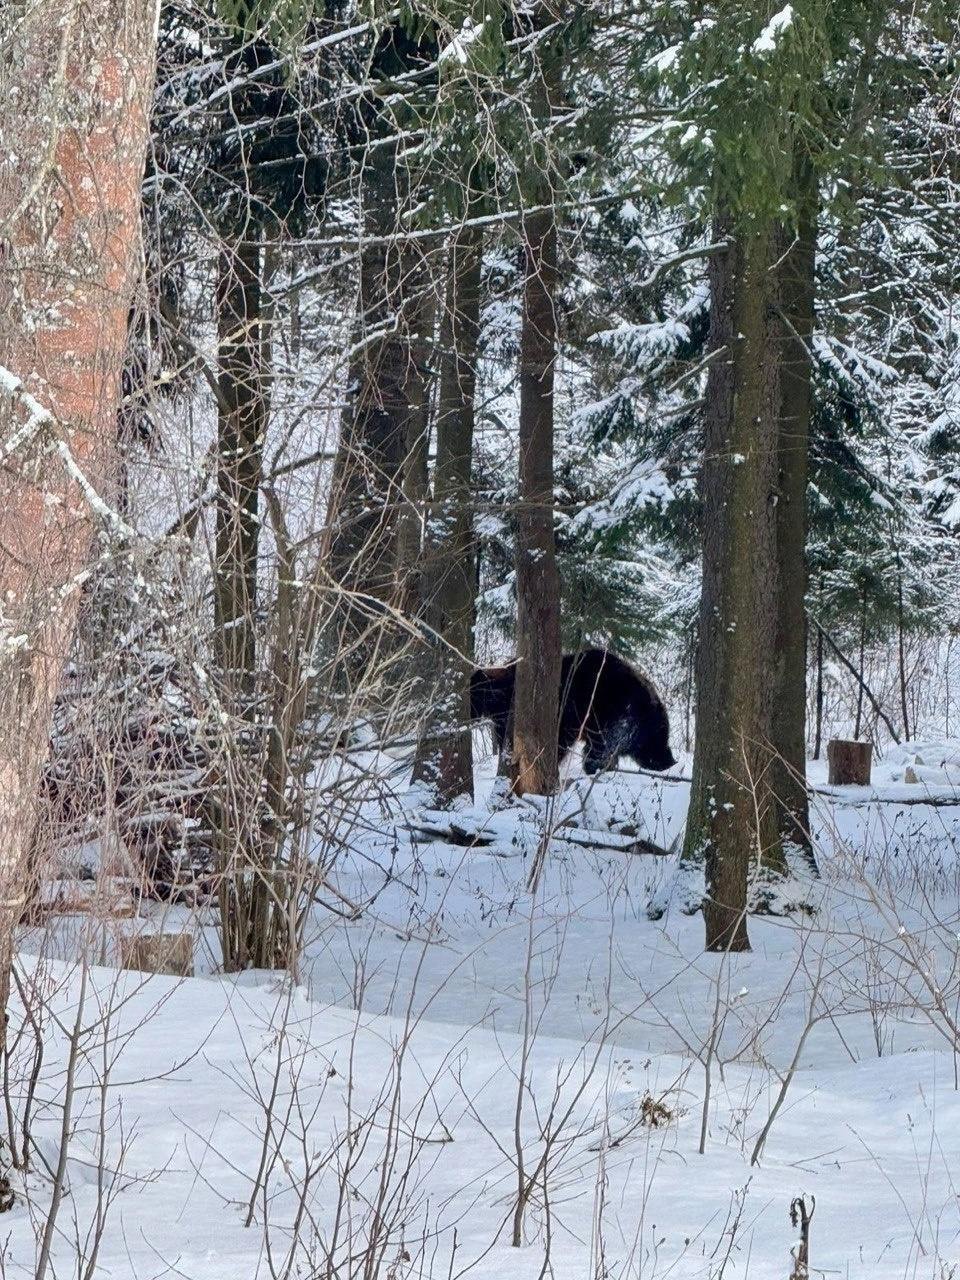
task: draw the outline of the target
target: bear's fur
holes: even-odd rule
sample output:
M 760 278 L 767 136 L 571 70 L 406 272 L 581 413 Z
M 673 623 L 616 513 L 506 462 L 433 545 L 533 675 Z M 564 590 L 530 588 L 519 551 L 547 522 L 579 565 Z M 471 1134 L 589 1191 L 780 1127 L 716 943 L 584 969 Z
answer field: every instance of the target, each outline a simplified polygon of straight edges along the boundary
M 618 656 L 602 648 L 589 648 L 562 658 L 558 752 L 561 761 L 576 741 L 584 742 L 584 769 L 589 775 L 615 766 L 621 755 L 633 759 L 641 768 L 662 771 L 676 763 L 669 745 L 669 720 L 661 698 L 647 678 Z M 493 725 L 497 748 L 502 752 L 507 736 L 516 676 L 516 661 L 503 666 L 475 669 L 471 677 L 471 716 L 476 719 L 489 719 Z

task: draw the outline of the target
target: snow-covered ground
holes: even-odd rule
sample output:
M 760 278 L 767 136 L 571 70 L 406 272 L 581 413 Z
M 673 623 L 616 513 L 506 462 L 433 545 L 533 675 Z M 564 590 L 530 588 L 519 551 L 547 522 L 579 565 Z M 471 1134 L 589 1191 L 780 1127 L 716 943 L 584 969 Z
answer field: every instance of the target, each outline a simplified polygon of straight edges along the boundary
M 196 919 L 198 977 L 180 982 L 76 964 L 111 958 L 113 936 L 139 922 L 76 922 L 25 937 L 20 963 L 29 1005 L 46 1020 L 33 1126 L 40 1157 L 26 1179 L 28 1193 L 2 1220 L 6 1275 L 34 1275 L 50 1213 L 64 1126 L 69 1136 L 47 1274 L 104 1277 L 512 1277 L 790 1277 L 794 1197 L 817 1198 L 810 1233 L 810 1275 L 946 1278 L 960 1273 L 960 889 L 959 744 L 922 743 L 899 749 L 877 764 L 873 788 L 830 790 L 819 765 L 811 765 L 817 842 L 825 873 L 812 917 L 750 920 L 751 955 L 703 956 L 701 919 L 673 913 L 653 924 L 646 903 L 669 882 L 673 860 L 554 840 L 534 893 L 527 887 L 542 822 L 495 809 L 489 760 L 482 768 L 478 814 L 499 833 L 493 844 L 471 849 L 409 832 L 397 814 L 371 808 L 329 877 L 339 896 L 365 905 L 360 920 L 318 909 L 296 986 L 269 974 L 217 977 L 212 927 Z M 664 847 L 680 836 L 688 790 L 683 780 L 625 773 L 574 782 L 552 814 L 598 831 L 629 820 Z M 14 1082 L 29 1076 L 33 1035 L 27 1023 L 10 1063 Z M 153 918 L 182 926 L 184 910 L 155 908 Z M 521 1248 L 510 1244 L 522 1193 Z M 20 1000 L 13 1001 L 13 1035 L 24 1026 Z M 69 1090 L 70 1037 L 80 1044 Z

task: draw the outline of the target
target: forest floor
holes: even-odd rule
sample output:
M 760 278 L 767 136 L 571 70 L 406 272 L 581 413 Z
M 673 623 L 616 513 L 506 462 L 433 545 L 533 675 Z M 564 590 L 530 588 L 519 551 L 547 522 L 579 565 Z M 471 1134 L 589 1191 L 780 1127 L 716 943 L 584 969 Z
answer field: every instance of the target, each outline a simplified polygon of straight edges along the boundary
M 652 923 L 646 904 L 669 884 L 674 860 L 554 841 L 534 893 L 527 886 L 542 823 L 534 810 L 510 808 L 491 818 L 492 762 L 481 762 L 477 810 L 460 818 L 493 826 L 493 842 L 472 848 L 409 831 L 409 795 L 367 807 L 329 878 L 340 897 L 365 904 L 359 920 L 317 909 L 297 984 L 264 973 L 217 977 L 212 925 L 177 908 L 150 908 L 151 922 L 196 928 L 199 977 L 180 981 L 76 964 L 111 959 L 114 934 L 132 923 L 66 919 L 24 938 L 19 964 L 26 1003 L 46 1024 L 32 1127 L 39 1159 L 26 1178 L 27 1194 L 0 1222 L 6 1276 L 33 1275 L 47 1233 L 55 1275 L 251 1280 L 255 1277 L 483 1277 L 788 1279 L 801 1230 L 789 1220 L 794 1198 L 817 1199 L 808 1244 L 810 1275 L 947 1279 L 960 1273 L 960 795 L 954 775 L 959 743 L 924 743 L 887 755 L 871 788 L 829 791 L 820 765 L 811 764 L 816 842 L 824 873 L 811 916 L 750 919 L 751 954 L 727 957 L 702 954 L 702 920 L 673 911 Z M 577 778 L 554 810 L 597 832 L 628 821 L 664 847 L 680 836 L 689 787 L 681 779 L 616 772 L 593 784 Z M 32 1033 L 16 1000 L 11 1079 L 30 1074 Z M 519 1193 L 523 1200 L 521 1248 L 511 1247 Z

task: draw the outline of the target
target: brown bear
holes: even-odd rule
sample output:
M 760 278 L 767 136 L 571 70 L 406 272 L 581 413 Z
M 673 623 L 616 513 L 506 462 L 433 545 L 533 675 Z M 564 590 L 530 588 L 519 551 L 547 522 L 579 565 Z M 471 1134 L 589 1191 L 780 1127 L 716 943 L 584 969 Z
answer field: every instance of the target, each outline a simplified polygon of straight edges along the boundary
M 646 677 L 616 655 L 602 648 L 589 648 L 562 658 L 558 750 L 561 761 L 578 739 L 584 741 L 584 770 L 589 774 L 615 767 L 621 755 L 633 759 L 641 768 L 662 771 L 677 763 L 669 747 L 669 720 L 661 698 Z M 502 751 L 508 732 L 509 717 L 514 694 L 516 661 L 503 666 L 473 670 L 471 678 L 471 717 L 491 720 L 498 750 Z

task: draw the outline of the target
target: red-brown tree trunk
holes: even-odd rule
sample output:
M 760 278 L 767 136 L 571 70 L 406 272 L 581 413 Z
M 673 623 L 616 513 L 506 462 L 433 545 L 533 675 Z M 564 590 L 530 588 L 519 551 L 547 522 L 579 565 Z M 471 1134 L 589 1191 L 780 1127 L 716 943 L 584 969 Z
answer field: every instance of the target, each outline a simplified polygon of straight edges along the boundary
M 137 267 L 140 192 L 151 94 L 159 0 L 90 0 L 82 7 L 64 0 L 50 0 L 41 6 L 7 5 L 0 12 L 0 156 L 0 365 L 5 371 L 0 386 L 0 616 L 0 1023 L 8 990 L 13 926 L 18 916 L 40 771 L 46 754 L 51 710 L 75 622 L 78 594 L 98 521 L 108 534 L 119 529 L 102 498 L 115 486 L 116 417 L 132 287 Z

